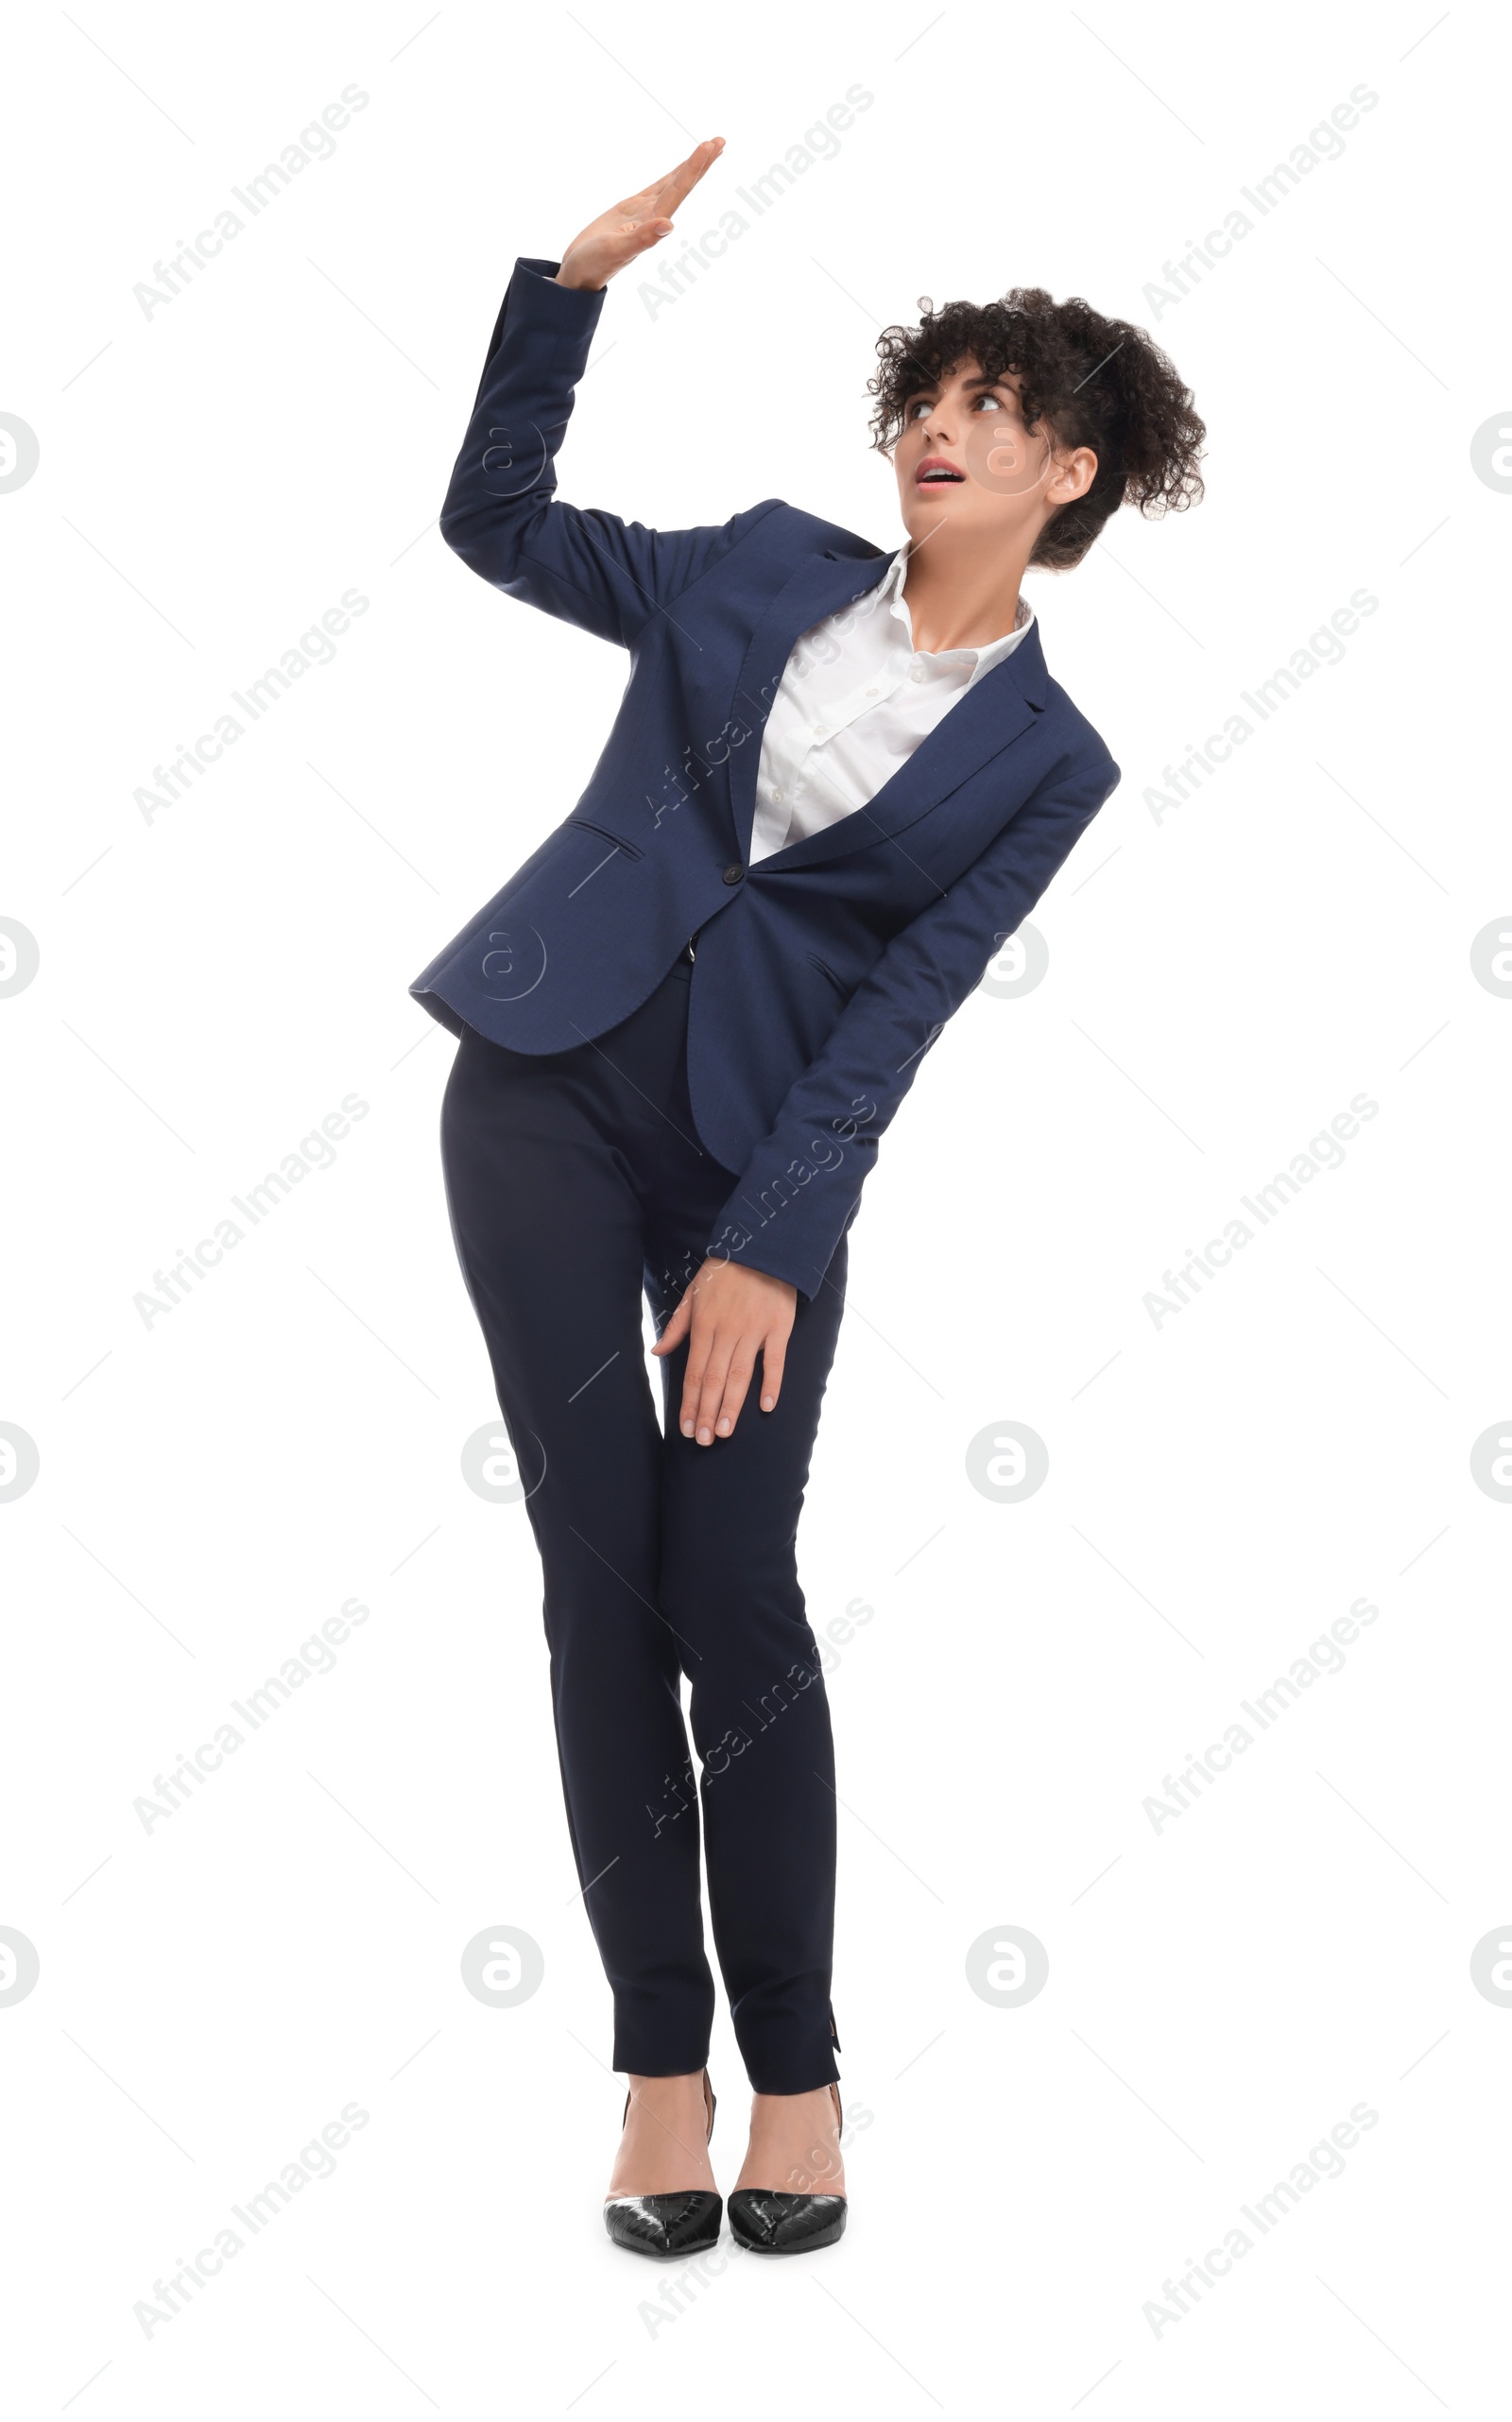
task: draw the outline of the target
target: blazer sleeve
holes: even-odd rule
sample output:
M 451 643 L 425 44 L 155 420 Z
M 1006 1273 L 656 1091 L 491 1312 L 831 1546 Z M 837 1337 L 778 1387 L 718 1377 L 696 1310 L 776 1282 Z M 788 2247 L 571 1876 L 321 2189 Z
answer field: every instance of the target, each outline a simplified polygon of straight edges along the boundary
M 642 627 L 781 500 L 769 499 L 723 524 L 661 533 L 606 511 L 582 509 L 557 500 L 555 463 L 608 290 L 564 288 L 554 281 L 558 263 L 524 255 L 517 259 L 494 329 L 472 414 L 439 517 L 443 540 L 474 572 L 508 594 L 619 644 L 629 645 Z
M 897 935 L 843 1010 L 821 1052 L 793 1086 L 716 1221 L 705 1252 L 790 1281 L 806 1298 L 816 1295 L 835 1247 L 858 1207 L 863 1185 L 875 1162 L 877 1140 L 895 1115 L 929 1048 L 1044 890 L 1120 779 L 1120 770 L 1106 751 L 1090 764 L 1040 787 L 955 885 Z

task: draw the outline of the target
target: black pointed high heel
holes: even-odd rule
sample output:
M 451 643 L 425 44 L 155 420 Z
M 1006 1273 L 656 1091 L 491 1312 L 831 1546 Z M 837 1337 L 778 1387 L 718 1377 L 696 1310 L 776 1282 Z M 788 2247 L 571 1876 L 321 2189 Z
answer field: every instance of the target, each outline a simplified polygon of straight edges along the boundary
M 846 2196 L 736 2188 L 729 2197 L 729 2215 L 732 2236 L 747 2250 L 774 2254 L 800 2253 L 833 2244 L 844 2232 L 847 2217 Z M 834 2102 L 838 2130 L 843 2130 L 843 2111 L 837 2087 L 832 2083 L 830 2090 Z
M 609 2197 L 604 2204 L 606 2228 L 612 2242 L 622 2248 L 658 2259 L 672 2259 L 710 2251 L 718 2244 L 723 2210 L 722 2196 L 708 2190 Z M 708 2116 L 706 2142 L 711 2137 L 718 2099 L 713 2095 L 706 2068 L 702 2080 Z M 627 2119 L 631 2097 L 627 2091 L 624 2118 Z

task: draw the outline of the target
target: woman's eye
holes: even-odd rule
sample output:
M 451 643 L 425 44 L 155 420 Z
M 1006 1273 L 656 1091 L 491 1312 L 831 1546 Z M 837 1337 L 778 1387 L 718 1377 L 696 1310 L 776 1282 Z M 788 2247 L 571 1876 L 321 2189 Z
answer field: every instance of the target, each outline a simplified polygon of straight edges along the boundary
M 927 412 L 930 407 L 927 399 L 919 398 L 913 401 L 909 406 L 909 420 L 916 419 L 920 411 Z
M 1001 412 L 1005 409 L 1003 400 L 992 392 L 984 392 L 976 398 L 978 404 L 985 405 L 991 411 Z

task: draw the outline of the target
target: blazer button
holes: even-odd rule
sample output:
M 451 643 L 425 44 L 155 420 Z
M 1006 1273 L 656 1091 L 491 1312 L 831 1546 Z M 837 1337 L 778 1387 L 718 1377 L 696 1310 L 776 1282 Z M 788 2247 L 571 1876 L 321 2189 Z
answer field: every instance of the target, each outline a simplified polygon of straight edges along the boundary
M 737 862 L 730 865 L 724 869 L 723 880 L 727 885 L 733 885 L 744 880 L 745 867 Z

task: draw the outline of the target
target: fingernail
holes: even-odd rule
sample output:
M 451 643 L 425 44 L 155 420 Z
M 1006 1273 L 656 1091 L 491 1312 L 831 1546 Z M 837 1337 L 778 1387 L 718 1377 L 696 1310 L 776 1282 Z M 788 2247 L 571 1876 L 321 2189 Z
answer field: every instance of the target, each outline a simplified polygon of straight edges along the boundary
M 681 1424 L 682 1434 L 686 1437 L 691 1437 L 694 1434 L 694 1423 L 690 1420 L 684 1420 Z
M 717 1427 L 721 1434 L 728 1434 L 730 1428 L 730 1422 L 728 1417 L 722 1417 L 718 1422 Z
M 698 1439 L 700 1443 L 712 1443 L 712 1434 L 708 1428 L 704 1428 L 698 1431 Z
M 768 1397 L 764 1397 L 762 1400 L 762 1409 L 768 1411 L 774 1408 L 775 1399 Z

